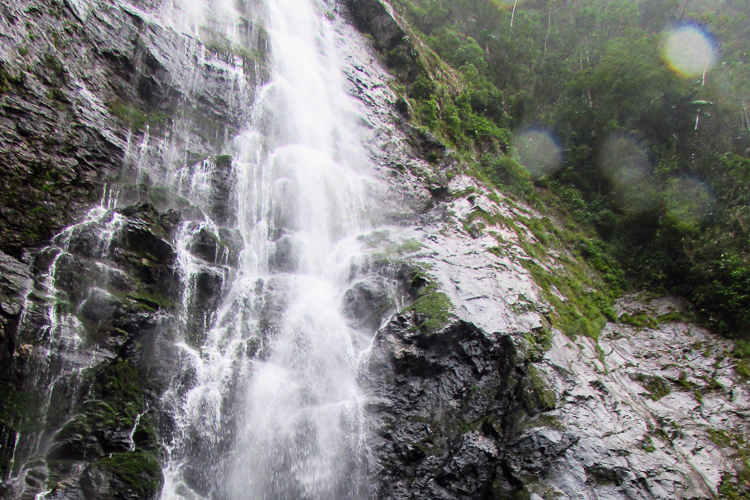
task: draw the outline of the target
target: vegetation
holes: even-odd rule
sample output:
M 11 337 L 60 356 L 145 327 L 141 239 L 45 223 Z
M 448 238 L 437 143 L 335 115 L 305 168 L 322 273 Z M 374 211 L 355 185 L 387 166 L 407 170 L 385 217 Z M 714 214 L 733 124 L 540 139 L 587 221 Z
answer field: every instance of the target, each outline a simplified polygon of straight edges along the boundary
M 124 485 L 128 492 L 136 494 L 140 498 L 151 498 L 159 492 L 163 483 L 163 478 L 161 468 L 153 453 L 140 450 L 131 452 L 118 453 L 99 459 L 92 464 L 92 468 L 110 474 L 119 482 Z
M 164 113 L 157 111 L 149 113 L 128 104 L 121 100 L 117 99 L 108 102 L 107 105 L 111 113 L 131 129 L 135 131 L 143 131 L 148 126 L 156 129 L 160 129 L 166 125 L 168 118 Z
M 416 328 L 425 333 L 438 330 L 447 324 L 450 318 L 451 301 L 443 292 L 436 292 L 433 285 L 428 285 L 418 290 L 418 297 L 412 305 L 407 309 L 415 312 L 418 323 Z
M 432 76 L 395 70 L 402 80 L 395 88 L 407 97 L 414 120 L 442 138 L 449 145 L 476 158 L 476 174 L 544 209 L 562 210 L 599 237 L 591 240 L 599 256 L 607 256 L 614 274 L 624 272 L 625 288 L 683 295 L 694 304 L 700 320 L 718 332 L 734 336 L 750 335 L 750 122 L 746 103 L 750 98 L 750 20 L 750 4 L 740 0 L 647 0 L 641 3 L 630 0 L 539 0 L 516 3 L 504 0 L 392 0 L 394 7 L 410 22 L 411 30 L 456 72 L 432 70 Z M 698 36 L 709 49 L 702 70 L 688 69 L 670 51 L 671 36 Z M 389 53 L 385 59 L 392 67 L 400 62 Z

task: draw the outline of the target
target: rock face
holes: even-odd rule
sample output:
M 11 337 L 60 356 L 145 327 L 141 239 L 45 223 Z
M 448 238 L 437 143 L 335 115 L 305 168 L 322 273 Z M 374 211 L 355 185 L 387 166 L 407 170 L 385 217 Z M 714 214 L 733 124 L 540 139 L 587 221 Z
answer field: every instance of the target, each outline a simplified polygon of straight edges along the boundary
M 553 338 L 553 346 L 544 358 L 543 366 L 560 398 L 559 410 L 552 412 L 577 438 L 577 444 L 548 472 L 549 482 L 561 493 L 572 496 L 588 491 L 613 497 L 698 498 L 727 497 L 747 490 L 744 442 L 748 433 L 747 415 L 750 410 L 750 397 L 746 380 L 737 370 L 731 355 L 734 343 L 720 339 L 699 327 L 682 323 L 665 323 L 643 328 L 611 323 L 601 332 L 599 356 L 591 339 L 570 340 L 558 335 Z
M 0 310 L 0 497 L 30 498 L 47 491 L 45 498 L 156 498 L 161 490 L 161 440 L 156 436 L 160 417 L 155 408 L 169 376 L 170 340 L 182 296 L 175 241 L 178 227 L 204 215 L 188 202 L 190 188 L 165 190 L 179 168 L 201 169 L 206 162 L 219 166 L 207 195 L 213 199 L 213 216 L 220 221 L 229 195 L 231 158 L 217 154 L 245 121 L 256 84 L 264 79 L 265 32 L 249 18 L 236 35 L 243 47 L 225 43 L 218 33 L 204 33 L 201 42 L 154 14 L 172 6 L 155 2 L 110 3 L 85 0 L 46 1 L 26 0 L 0 7 L 0 183 Z M 203 232 L 188 251 L 206 263 L 198 287 L 215 302 L 229 267 L 238 265 L 237 237 L 224 230 Z
M 373 497 L 387 499 L 618 498 L 735 498 L 748 492 L 748 368 L 732 354 L 735 345 L 693 325 L 676 321 L 679 303 L 635 297 L 623 299 L 596 341 L 586 328 L 563 327 L 561 310 L 577 300 L 549 275 L 571 279 L 575 254 L 545 239 L 563 226 L 461 173 L 467 168 L 438 138 L 409 124 L 408 102 L 391 91 L 382 63 L 408 85 L 437 71 L 428 51 L 383 0 L 351 0 L 337 5 L 334 27 L 347 43 L 343 54 L 346 85 L 364 125 L 383 211 L 383 229 L 361 237 L 358 243 L 379 250 L 351 267 L 340 306 L 361 347 L 372 344 L 361 362 L 360 383 L 365 399 Z M 176 330 L 191 349 L 201 345 L 243 257 L 241 237 L 232 228 L 237 219 L 232 157 L 220 154 L 247 121 L 256 86 L 265 79 L 266 34 L 248 12 L 236 46 L 212 30 L 198 39 L 162 22 L 157 14 L 173 2 L 104 3 L 85 0 L 52 1 L 24 0 L 0 7 L 0 181 L 5 187 L 0 200 L 0 497 L 69 500 L 158 498 L 163 484 L 164 448 L 175 424 L 162 399 L 174 371 Z M 245 352 L 262 360 L 290 299 L 283 280 L 258 280 L 257 318 L 240 318 L 231 328 L 247 329 Z M 295 273 L 295 240 L 275 234 L 271 268 Z M 216 463 L 187 474 L 198 492 Z M 373 47 L 347 20 L 372 37 Z M 187 443 L 200 456 L 201 441 Z

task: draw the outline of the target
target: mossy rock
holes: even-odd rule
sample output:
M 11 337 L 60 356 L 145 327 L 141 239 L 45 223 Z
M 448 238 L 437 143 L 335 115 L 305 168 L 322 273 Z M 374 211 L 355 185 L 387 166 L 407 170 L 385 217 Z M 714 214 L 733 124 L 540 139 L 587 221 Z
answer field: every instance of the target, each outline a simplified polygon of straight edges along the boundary
M 638 374 L 633 377 L 637 381 L 647 390 L 652 400 L 657 401 L 667 395 L 671 392 L 671 386 L 668 381 L 660 377 L 642 374 Z
M 97 457 L 109 453 L 126 451 L 134 445 L 139 448 L 151 450 L 158 448 L 158 442 L 151 418 L 146 412 L 147 408 L 143 381 L 134 368 L 124 361 L 118 361 L 97 369 L 89 375 L 90 391 L 78 409 L 79 414 L 66 424 L 56 436 L 50 458 L 62 458 L 69 451 L 71 456 L 83 458 Z M 140 414 L 138 426 L 133 429 Z
M 153 453 L 146 451 L 131 451 L 133 452 L 118 453 L 96 460 L 84 470 L 81 479 L 81 485 L 86 498 L 122 500 L 148 500 L 157 498 L 163 485 L 164 480 L 160 465 Z
M 438 330 L 445 326 L 450 321 L 450 313 L 452 306 L 450 299 L 444 293 L 435 291 L 434 287 L 428 286 L 419 291 L 418 299 L 410 306 L 407 309 L 415 312 L 417 323 L 416 329 L 425 332 L 433 332 Z
M 541 412 L 549 411 L 555 409 L 557 404 L 557 400 L 555 392 L 551 389 L 542 372 L 532 365 L 527 368 L 526 376 L 521 381 L 519 385 L 520 399 L 526 411 L 530 416 L 534 416 Z

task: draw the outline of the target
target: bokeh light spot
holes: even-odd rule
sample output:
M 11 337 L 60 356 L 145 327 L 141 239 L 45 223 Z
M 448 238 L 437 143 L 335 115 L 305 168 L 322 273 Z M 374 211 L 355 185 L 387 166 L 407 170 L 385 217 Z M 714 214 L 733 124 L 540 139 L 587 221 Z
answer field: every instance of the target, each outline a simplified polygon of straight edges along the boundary
M 611 183 L 615 202 L 625 213 L 641 213 L 654 207 L 658 202 L 657 190 L 651 174 L 651 168 L 646 151 L 638 142 L 627 136 L 615 134 L 609 137 L 604 143 L 598 154 L 598 164 L 603 174 Z
M 690 177 L 680 177 L 671 180 L 668 184 L 664 193 L 666 209 L 669 215 L 683 224 L 690 226 L 694 226 L 701 222 L 710 212 L 713 205 L 713 199 L 709 190 L 703 183 Z
M 672 30 L 667 34 L 665 42 L 662 48 L 662 56 L 672 70 L 684 76 L 692 77 L 701 75 L 715 64 L 715 47 L 710 37 L 703 31 L 695 26 L 687 25 Z
M 518 162 L 528 171 L 531 176 L 536 177 L 555 172 L 562 164 L 562 155 L 560 147 L 548 132 L 532 129 L 526 129 L 515 136 L 512 142 L 512 147 L 517 151 L 518 157 Z

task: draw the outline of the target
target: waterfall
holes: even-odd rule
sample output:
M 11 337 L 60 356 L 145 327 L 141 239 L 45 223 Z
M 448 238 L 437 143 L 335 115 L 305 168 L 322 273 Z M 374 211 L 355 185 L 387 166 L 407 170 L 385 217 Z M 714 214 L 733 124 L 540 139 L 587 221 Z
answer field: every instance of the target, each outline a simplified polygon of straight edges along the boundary
M 350 95 L 353 85 L 350 35 L 336 0 L 177 0 L 118 2 L 115 8 L 136 20 L 148 54 L 133 57 L 170 75 L 175 96 L 169 121 L 128 128 L 122 139 L 122 169 L 117 180 L 103 185 L 100 202 L 33 256 L 33 282 L 19 321 L 19 350 L 28 355 L 24 389 L 32 410 L 24 414 L 21 430 L 7 437 L 9 466 L 0 483 L 14 498 L 62 499 L 69 495 L 95 496 L 109 488 L 135 488 L 127 494 L 156 496 L 163 474 L 162 500 L 325 499 L 366 499 L 374 495 L 369 480 L 372 469 L 363 394 L 358 384 L 359 363 L 384 315 L 395 307 L 398 284 L 388 260 L 396 247 L 383 225 L 388 186 L 372 161 L 365 105 Z M 149 476 L 122 486 L 133 461 Z M 92 15 L 110 7 L 86 3 Z M 221 113 L 206 117 L 200 113 L 224 106 Z
M 204 214 L 204 219 L 184 222 L 178 232 L 177 249 L 183 288 L 183 315 L 177 337 L 178 367 L 163 400 L 165 413 L 173 415 L 173 431 L 168 445 L 162 500 L 210 498 L 246 499 L 331 498 L 367 498 L 367 452 L 365 444 L 362 401 L 356 378 L 358 356 L 366 344 L 341 313 L 341 300 L 349 284 L 351 267 L 366 251 L 357 236 L 371 229 L 376 211 L 367 193 L 374 184 L 359 136 L 354 105 L 345 91 L 332 22 L 335 5 L 309 0 L 270 0 L 254 14 L 266 23 L 271 64 L 269 81 L 258 88 L 245 129 L 233 141 L 226 152 L 231 158 L 231 167 L 225 159 L 209 159 L 176 175 L 182 194 Z M 219 272 L 192 250 L 205 232 L 219 238 L 226 228 L 239 235 L 242 244 L 236 272 Z M 223 201 L 232 204 L 229 216 L 220 220 L 211 213 L 211 180 L 222 167 L 232 187 Z M 217 284 L 221 297 L 215 311 L 200 309 L 202 288 L 208 280 Z M 176 10 L 175 24 L 184 26 L 188 5 Z M 230 8 L 221 16 L 231 28 L 231 15 L 239 15 Z

